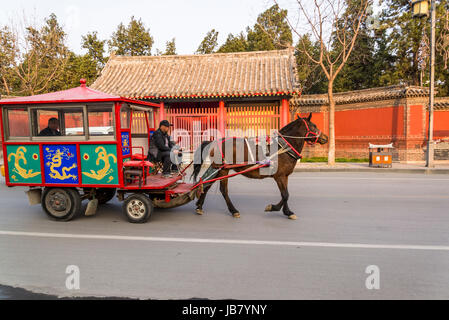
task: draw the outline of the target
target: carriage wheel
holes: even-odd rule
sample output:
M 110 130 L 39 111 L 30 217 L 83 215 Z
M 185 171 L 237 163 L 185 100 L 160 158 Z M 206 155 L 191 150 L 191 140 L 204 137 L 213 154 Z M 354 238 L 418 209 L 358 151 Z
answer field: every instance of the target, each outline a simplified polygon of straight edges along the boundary
M 128 219 L 129 222 L 134 223 L 145 223 L 150 217 L 153 211 L 153 206 L 151 201 L 146 195 L 142 194 L 133 194 L 127 198 L 124 202 L 123 206 L 123 210 Z
M 42 197 L 42 206 L 44 210 L 49 217 L 58 221 L 69 221 L 79 214 L 81 209 L 81 199 L 79 194 L 77 190 L 72 188 L 45 188 Z

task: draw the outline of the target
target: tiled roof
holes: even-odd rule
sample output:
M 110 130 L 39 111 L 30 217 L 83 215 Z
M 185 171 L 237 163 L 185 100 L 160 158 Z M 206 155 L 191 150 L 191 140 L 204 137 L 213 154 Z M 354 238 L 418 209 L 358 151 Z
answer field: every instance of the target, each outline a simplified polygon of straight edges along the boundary
M 427 97 L 429 94 L 429 89 L 425 87 L 398 85 L 396 86 L 392 86 L 368 89 L 353 91 L 338 93 L 333 94 L 337 105 L 374 101 L 403 98 L 420 97 Z M 303 106 L 324 105 L 328 105 L 328 98 L 327 94 L 316 94 L 314 95 L 305 95 L 294 97 L 291 101 L 291 105 L 296 106 Z
M 292 50 L 284 50 L 232 53 L 220 53 L 204 55 L 154 56 L 142 56 L 138 57 L 122 56 L 111 56 L 101 75 L 91 87 L 99 91 L 130 98 L 144 99 L 205 98 L 209 97 L 279 95 L 292 95 L 299 92 L 299 87 L 296 74 L 296 64 L 294 55 Z
M 434 106 L 434 110 L 441 110 L 439 111 L 445 110 L 449 110 L 449 97 L 442 97 L 440 98 L 435 98 Z

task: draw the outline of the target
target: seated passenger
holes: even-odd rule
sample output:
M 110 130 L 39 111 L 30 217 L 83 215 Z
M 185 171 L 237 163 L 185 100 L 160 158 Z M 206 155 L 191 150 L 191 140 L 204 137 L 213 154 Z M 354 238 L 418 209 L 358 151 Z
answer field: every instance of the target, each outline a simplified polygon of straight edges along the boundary
M 170 138 L 168 134 L 169 128 L 171 125 L 166 119 L 160 122 L 159 129 L 154 132 L 151 138 L 150 142 L 150 146 L 148 154 L 148 160 L 158 161 L 162 161 L 163 165 L 163 170 L 162 174 L 164 178 L 168 178 L 172 177 L 170 170 L 174 171 L 177 170 L 176 165 L 172 163 L 170 157 L 170 153 L 175 144 Z M 173 151 L 176 152 L 176 150 Z
M 59 120 L 56 118 L 50 118 L 48 121 L 48 126 L 39 133 L 38 136 L 61 136 L 61 134 L 58 129 L 59 129 Z

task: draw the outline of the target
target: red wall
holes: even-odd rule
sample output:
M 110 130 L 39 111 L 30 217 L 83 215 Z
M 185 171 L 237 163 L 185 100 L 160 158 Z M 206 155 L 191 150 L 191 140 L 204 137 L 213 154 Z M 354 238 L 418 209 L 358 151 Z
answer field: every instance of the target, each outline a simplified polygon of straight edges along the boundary
M 408 161 L 423 161 L 427 134 L 425 129 L 428 125 L 428 115 L 424 111 L 424 105 L 411 105 L 406 115 L 404 106 L 395 106 L 376 108 L 357 109 L 338 111 L 335 114 L 336 142 L 336 156 L 350 158 L 368 158 L 368 144 L 387 144 L 392 143 L 395 147 L 394 154 L 395 160 Z M 434 139 L 449 138 L 449 110 L 447 111 L 435 111 L 434 126 Z M 304 157 L 327 157 L 327 146 L 316 145 L 312 147 L 306 147 L 304 151 Z M 313 113 L 312 120 L 323 132 L 328 133 L 328 112 Z M 309 115 L 306 113 L 300 113 L 304 117 Z
M 404 113 L 404 109 L 401 105 L 400 107 L 390 107 L 341 111 L 336 112 L 335 117 L 335 129 L 336 139 L 340 136 L 396 136 L 404 134 L 404 125 L 403 121 Z
M 336 138 L 340 137 L 361 136 L 399 136 L 404 134 L 404 109 L 401 105 L 400 107 L 391 107 L 353 110 L 337 111 L 335 114 L 335 130 Z M 328 135 L 328 120 L 327 113 L 322 112 L 312 114 L 312 121 L 324 132 Z M 308 116 L 307 112 L 299 114 L 303 117 Z
M 423 130 L 423 123 L 424 125 L 423 118 L 424 115 L 423 110 L 423 106 L 421 105 L 417 105 L 415 106 L 410 106 L 409 109 L 409 134 L 412 135 L 422 135 L 424 131 Z
M 445 138 L 449 138 L 449 110 L 445 111 L 434 111 L 434 138 L 437 139 Z M 428 126 L 428 112 L 426 112 L 426 129 Z M 427 134 L 427 129 L 426 131 L 426 136 Z

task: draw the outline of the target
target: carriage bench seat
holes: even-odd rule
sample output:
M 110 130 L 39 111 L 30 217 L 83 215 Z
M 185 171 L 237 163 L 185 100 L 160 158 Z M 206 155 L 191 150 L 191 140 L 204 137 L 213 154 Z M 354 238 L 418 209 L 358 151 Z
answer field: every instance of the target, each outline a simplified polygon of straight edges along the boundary
M 124 182 L 126 185 L 128 181 L 132 183 L 135 179 L 138 179 L 139 185 L 139 187 L 141 187 L 143 183 L 144 179 L 145 179 L 149 172 L 149 169 L 154 167 L 154 164 L 148 161 L 134 160 L 130 160 L 132 161 L 128 161 L 123 164 L 123 170 Z
M 132 160 L 141 160 L 139 161 L 145 160 L 146 157 L 142 154 L 133 154 L 132 156 Z
M 138 168 L 147 167 L 154 167 L 154 165 L 153 163 L 149 161 L 135 160 L 129 160 L 131 161 L 124 162 L 123 166 L 126 167 L 140 167 Z

